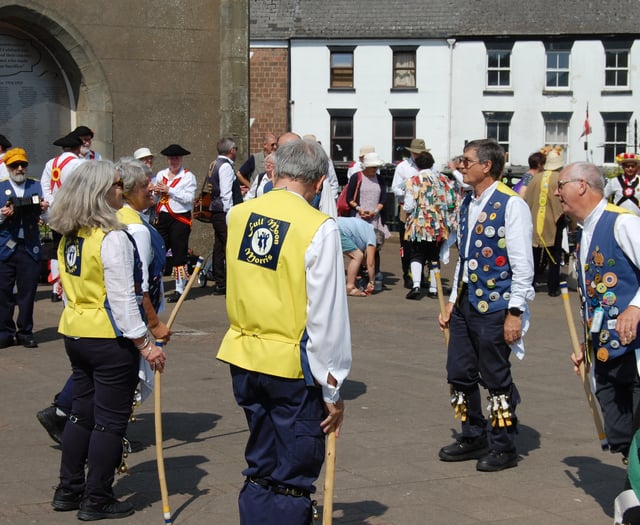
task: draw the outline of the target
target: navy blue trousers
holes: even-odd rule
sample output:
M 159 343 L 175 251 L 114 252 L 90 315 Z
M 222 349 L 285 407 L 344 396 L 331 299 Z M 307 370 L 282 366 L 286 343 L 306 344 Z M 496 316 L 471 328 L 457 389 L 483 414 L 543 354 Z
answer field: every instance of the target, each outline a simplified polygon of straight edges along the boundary
M 131 341 L 123 338 L 113 339 L 65 338 L 65 347 L 72 366 L 73 396 L 70 420 L 66 424 L 63 436 L 62 453 L 60 472 L 60 486 L 75 493 L 83 493 L 94 502 L 107 502 L 113 498 L 112 486 L 116 470 L 122 459 L 122 438 L 125 434 L 132 407 L 133 396 L 138 380 L 139 354 Z M 88 470 L 85 479 L 85 462 Z
M 217 287 L 226 287 L 226 255 L 227 231 L 226 214 L 223 212 L 213 212 L 211 221 L 214 233 L 214 240 L 212 260 L 213 266 L 213 277 Z
M 0 339 L 5 340 L 16 335 L 23 336 L 31 336 L 33 331 L 33 314 L 35 298 L 40 274 L 40 263 L 32 258 L 27 251 L 23 242 L 19 242 L 16 246 L 14 253 L 5 261 L 0 261 Z M 18 316 L 14 323 L 14 313 L 16 305 L 18 306 Z M 14 284 L 17 288 L 17 294 L 13 294 Z
M 627 455 L 633 435 L 639 427 L 638 403 L 640 402 L 640 380 L 637 369 L 635 352 L 631 351 L 619 357 L 606 362 L 595 361 L 594 375 L 596 382 L 596 395 L 603 413 L 603 420 L 605 433 L 612 452 L 620 452 Z
M 325 452 L 325 437 L 319 425 L 325 416 L 321 389 L 307 386 L 303 380 L 291 380 L 245 370 L 231 365 L 231 372 L 234 395 L 239 406 L 244 410 L 250 433 L 245 452 L 247 467 L 242 473 L 247 477 L 263 479 L 279 487 L 292 487 L 311 493 L 315 492 L 314 483 L 320 474 Z M 279 494 L 269 488 L 250 482 L 245 484 L 239 495 L 240 525 L 309 525 L 312 520 L 311 502 L 310 498 Z
M 492 428 L 489 434 L 492 449 L 499 451 L 515 450 L 515 408 L 519 400 L 519 395 L 512 380 L 509 356 L 511 351 L 504 339 L 504 324 L 507 310 L 481 314 L 471 305 L 465 288 L 457 306 L 453 308 L 449 325 L 450 331 L 447 360 L 448 383 L 456 390 L 467 394 L 468 414 L 467 421 L 462 423 L 462 437 L 486 436 L 488 427 Z M 489 390 L 490 394 L 508 394 L 514 423 L 511 427 L 491 427 L 483 415 L 480 385 Z

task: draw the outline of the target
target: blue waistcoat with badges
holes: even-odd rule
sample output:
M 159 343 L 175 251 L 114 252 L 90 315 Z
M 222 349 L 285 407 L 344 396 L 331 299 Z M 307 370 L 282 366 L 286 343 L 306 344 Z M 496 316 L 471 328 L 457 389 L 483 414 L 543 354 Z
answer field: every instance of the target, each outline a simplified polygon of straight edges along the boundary
M 506 248 L 505 210 L 508 200 L 518 195 L 500 182 L 478 216 L 477 223 L 470 228 L 468 221 L 471 194 L 467 195 L 461 206 L 459 230 L 461 263 L 466 261 L 468 270 L 468 291 L 470 304 L 480 313 L 489 313 L 507 309 L 510 297 L 512 274 Z M 459 282 L 462 282 L 463 264 L 460 264 Z M 463 252 L 469 238 L 469 246 L 466 258 Z
M 22 228 L 26 250 L 35 261 L 39 261 L 41 257 L 41 248 L 39 226 L 39 219 L 41 211 L 39 206 L 14 208 L 14 214 L 6 219 L 0 226 L 0 260 L 5 261 L 14 253 L 19 237 L 20 229 Z M 10 180 L 7 178 L 0 181 L 0 207 L 4 207 L 9 199 L 17 197 Z M 40 183 L 38 180 L 27 178 L 24 184 L 25 188 L 23 197 L 29 198 L 33 195 L 42 196 Z
M 589 343 L 594 350 L 597 359 L 604 362 L 622 355 L 639 347 L 640 338 L 637 338 L 627 346 L 623 345 L 615 328 L 618 315 L 627 308 L 640 286 L 640 270 L 633 265 L 617 243 L 613 234 L 615 222 L 621 213 L 631 213 L 628 211 L 608 203 L 595 228 L 583 268 L 578 268 L 578 282 L 583 301 L 582 310 Z M 598 306 L 602 308 L 603 315 L 599 330 L 592 333 L 591 329 L 595 310 Z M 576 251 L 579 255 L 579 239 Z M 582 295 L 586 290 L 586 296 Z

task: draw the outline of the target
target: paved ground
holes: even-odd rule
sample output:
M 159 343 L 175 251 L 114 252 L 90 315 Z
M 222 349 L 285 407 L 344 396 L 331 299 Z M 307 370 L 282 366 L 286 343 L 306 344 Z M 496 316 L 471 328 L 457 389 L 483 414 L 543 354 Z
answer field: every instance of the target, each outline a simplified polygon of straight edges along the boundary
M 618 456 L 601 451 L 579 379 L 572 374 L 569 362 L 570 342 L 561 299 L 539 294 L 532 306 L 533 326 L 527 338 L 527 358 L 514 364 L 514 376 L 524 400 L 518 412 L 522 424 L 518 442 L 521 459 L 518 467 L 499 473 L 477 473 L 474 462 L 451 464 L 438 461 L 438 448 L 450 442 L 455 429 L 444 372 L 445 348 L 437 324 L 437 300 L 408 301 L 399 279 L 398 241 L 390 241 L 383 250 L 384 291 L 370 298 L 349 298 L 354 360 L 352 373 L 343 393 L 348 402 L 344 431 L 338 443 L 334 523 L 371 525 L 440 524 L 611 524 L 614 498 L 623 485 L 625 472 Z M 171 510 L 176 524 L 237 524 L 236 496 L 242 482 L 243 449 L 247 434 L 243 417 L 233 401 L 227 367 L 213 358 L 227 324 L 223 298 L 212 296 L 210 287 L 194 290 L 174 325 L 175 335 L 168 349 L 169 361 L 163 378 L 164 444 Z M 54 513 L 49 504 L 57 481 L 60 452 L 34 418 L 36 412 L 47 405 L 67 377 L 69 366 L 56 326 L 61 306 L 50 302 L 47 287 L 42 286 L 36 308 L 38 349 L 16 347 L 0 350 L 0 443 L 2 454 L 0 477 L 0 524 L 77 524 L 75 513 Z M 138 524 L 163 523 L 153 444 L 153 400 L 149 400 L 137 412 L 138 421 L 131 426 L 130 436 L 145 448 L 129 457 L 130 476 L 117 476 L 116 493 L 132 502 L 138 512 L 126 522 Z M 322 505 L 322 481 L 316 497 Z M 446 278 L 452 271 L 451 265 L 443 270 Z

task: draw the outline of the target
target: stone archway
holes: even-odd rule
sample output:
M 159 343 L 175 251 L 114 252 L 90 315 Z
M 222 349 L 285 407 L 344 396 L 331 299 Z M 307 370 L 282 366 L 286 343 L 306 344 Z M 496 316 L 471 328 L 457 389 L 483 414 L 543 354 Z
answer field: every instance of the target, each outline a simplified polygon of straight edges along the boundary
M 0 133 L 6 134 L 15 145 L 22 143 L 28 146 L 35 161 L 30 176 L 39 176 L 44 162 L 60 151 L 51 142 L 80 124 L 87 125 L 95 131 L 94 147 L 107 158 L 113 158 L 112 121 L 112 100 L 102 67 L 84 38 L 70 23 L 52 10 L 34 1 L 24 1 L 0 7 L 0 45 L 5 44 L 5 57 L 0 56 L 0 68 L 4 67 L 5 76 L 0 76 L 0 100 L 4 96 L 13 106 L 0 113 Z M 24 126 L 16 125 L 19 120 L 32 118 L 37 111 L 40 121 L 37 126 L 28 123 Z M 40 104 L 41 108 L 34 108 L 33 104 Z

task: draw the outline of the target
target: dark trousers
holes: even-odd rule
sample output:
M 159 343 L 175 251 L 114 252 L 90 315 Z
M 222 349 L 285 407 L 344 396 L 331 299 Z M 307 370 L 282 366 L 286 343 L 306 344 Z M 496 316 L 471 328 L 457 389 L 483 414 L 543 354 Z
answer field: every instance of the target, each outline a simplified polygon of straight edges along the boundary
M 36 292 L 40 274 L 40 263 L 32 258 L 27 251 L 23 242 L 18 242 L 14 252 L 6 261 L 0 261 L 0 340 L 11 338 L 15 335 L 22 336 L 31 336 L 33 331 L 33 314 Z M 17 304 L 19 313 L 14 323 L 14 311 Z M 14 294 L 14 284 L 17 288 L 17 294 Z
M 596 395 L 603 413 L 603 420 L 605 433 L 612 452 L 622 452 L 626 457 L 634 433 L 639 427 L 639 422 L 638 404 L 640 400 L 640 380 L 637 369 L 635 352 L 631 351 L 619 357 L 606 362 L 595 361 L 594 375 L 596 383 Z
M 169 213 L 161 212 L 158 217 L 156 228 L 163 238 L 167 250 L 171 249 L 172 255 L 172 262 L 174 267 L 187 264 L 187 260 L 189 244 L 189 238 L 191 230 L 190 226 L 172 217 Z M 186 218 L 190 218 L 190 213 L 180 215 Z
M 548 266 L 547 280 L 548 288 L 548 292 L 555 292 L 559 290 L 560 276 L 560 266 L 562 254 L 562 236 L 565 225 L 565 218 L 563 214 L 559 219 L 556 225 L 556 230 L 554 244 L 546 249 L 543 247 L 533 247 L 534 269 L 534 282 L 543 282 L 545 279 L 545 270 Z
M 131 341 L 123 338 L 113 339 L 65 338 L 65 348 L 72 364 L 73 397 L 71 415 L 64 429 L 60 473 L 60 486 L 75 493 L 83 493 L 94 502 L 107 502 L 113 498 L 112 486 L 116 469 L 120 463 L 122 455 L 122 438 L 125 434 L 132 407 L 132 401 L 138 379 L 139 354 Z M 85 482 L 85 462 L 88 467 Z
M 227 239 L 227 232 L 226 213 L 222 212 L 213 212 L 211 221 L 214 232 L 214 240 L 212 260 L 213 260 L 213 276 L 217 287 L 226 287 L 226 259 L 225 255 Z
M 242 472 L 245 476 L 265 480 L 279 487 L 291 487 L 312 493 L 316 491 L 313 484 L 319 476 L 324 459 L 325 449 L 325 437 L 319 425 L 325 416 L 321 389 L 307 386 L 304 380 L 284 379 L 231 366 L 233 389 L 237 403 L 244 410 L 250 433 L 244 453 L 248 467 Z M 281 494 L 257 483 L 247 482 L 239 495 L 240 523 L 244 525 L 256 524 L 273 525 L 307 525 L 311 523 L 311 502 L 309 498 Z
M 510 427 L 491 427 L 490 434 L 491 447 L 497 451 L 515 450 L 515 408 L 519 400 L 519 395 L 512 380 L 509 356 L 511 351 L 504 339 L 504 324 L 506 316 L 506 309 L 491 313 L 480 314 L 469 302 L 466 287 L 463 287 L 463 293 L 453 310 L 450 321 L 450 337 L 446 364 L 449 383 L 455 390 L 466 393 L 468 406 L 468 420 L 462 423 L 462 437 L 477 437 L 486 435 L 488 425 L 482 411 L 482 402 L 479 385 L 483 386 L 493 395 L 508 394 L 514 424 Z

